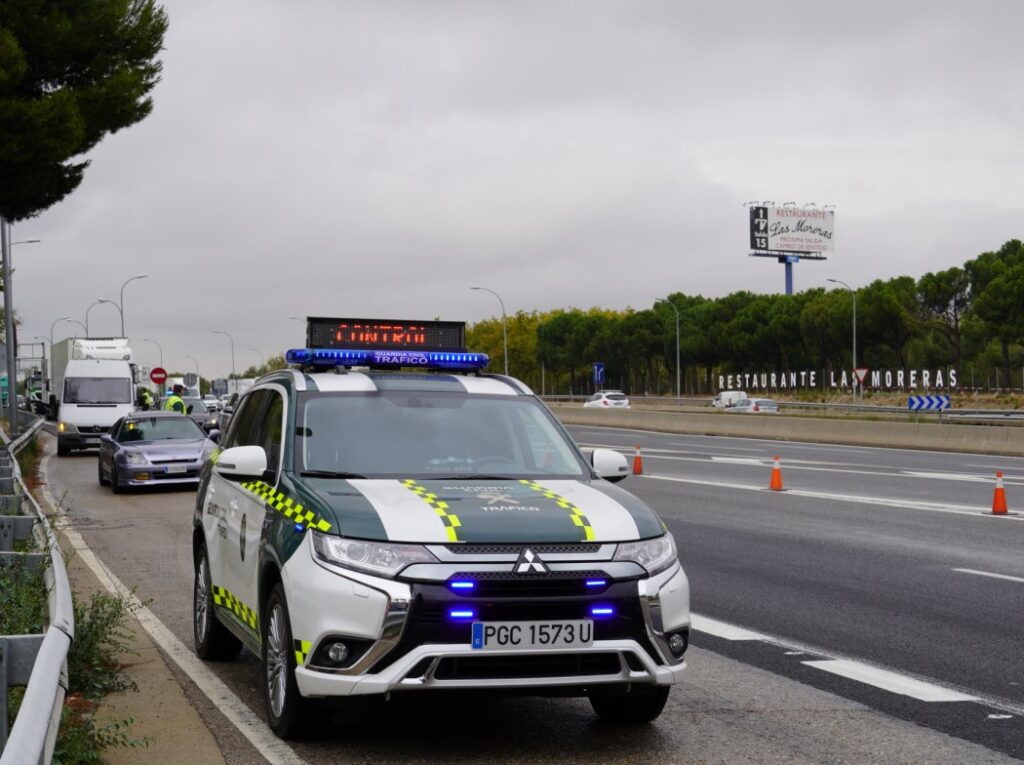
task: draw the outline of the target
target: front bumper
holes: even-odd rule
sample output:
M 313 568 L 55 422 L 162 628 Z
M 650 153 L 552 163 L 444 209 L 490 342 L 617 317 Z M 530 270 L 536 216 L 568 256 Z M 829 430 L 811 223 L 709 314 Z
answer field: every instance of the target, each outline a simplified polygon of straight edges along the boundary
M 195 484 L 199 482 L 203 464 L 202 460 L 185 463 L 174 463 L 174 467 L 184 467 L 184 472 L 171 472 L 171 466 L 164 464 L 131 465 L 119 464 L 118 469 L 121 486 L 139 487 L 144 486 L 190 484 Z
M 689 638 L 689 585 L 679 564 L 654 577 L 621 577 L 621 564 L 605 590 L 596 594 L 537 593 L 531 596 L 464 596 L 451 592 L 444 583 L 451 566 L 441 566 L 440 580 L 407 582 L 382 579 L 315 562 L 307 539 L 289 560 L 282 573 L 288 600 L 292 630 L 301 662 L 295 673 L 301 695 L 314 697 L 377 694 L 409 690 L 436 689 L 582 689 L 600 685 L 631 683 L 669 685 L 678 681 L 687 665 L 668 650 L 667 636 L 675 632 Z M 447 621 L 447 609 L 451 604 L 473 606 L 482 621 L 572 619 L 586 615 L 589 606 L 599 603 L 615 604 L 616 617 L 594 622 L 595 638 L 591 647 L 480 651 L 471 647 L 471 624 Z M 321 648 L 338 638 L 358 648 L 350 666 L 330 669 L 321 662 Z M 581 571 L 617 567 L 609 561 L 590 561 L 577 565 Z M 457 568 L 472 571 L 473 565 L 460 562 Z M 499 564 L 481 564 L 496 572 Z

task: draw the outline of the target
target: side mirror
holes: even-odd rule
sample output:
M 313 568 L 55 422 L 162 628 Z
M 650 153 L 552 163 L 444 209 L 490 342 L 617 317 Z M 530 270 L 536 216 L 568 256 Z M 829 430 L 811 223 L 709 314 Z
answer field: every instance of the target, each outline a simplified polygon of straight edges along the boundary
M 629 468 L 627 458 L 619 453 L 610 449 L 596 448 L 591 452 L 591 463 L 598 475 L 611 482 L 617 482 L 626 478 L 629 473 Z
M 186 414 L 192 414 L 193 410 L 193 405 L 188 405 L 186 410 Z
M 109 433 L 103 433 L 100 437 L 101 442 L 108 442 L 108 443 L 113 441 L 113 436 Z
M 263 448 L 259 446 L 237 446 L 222 451 L 213 467 L 215 472 L 229 479 L 260 479 L 267 470 L 267 457 Z
M 218 429 L 214 428 L 209 431 L 207 437 L 216 444 L 218 442 L 222 432 Z

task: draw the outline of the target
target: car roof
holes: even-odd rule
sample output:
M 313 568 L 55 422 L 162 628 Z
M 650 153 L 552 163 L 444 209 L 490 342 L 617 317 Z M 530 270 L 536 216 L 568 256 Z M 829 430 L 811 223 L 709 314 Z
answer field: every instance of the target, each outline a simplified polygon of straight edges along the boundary
M 140 411 L 132 412 L 126 415 L 126 419 L 170 418 L 189 419 L 188 416 L 177 412 L 166 410 L 152 410 L 148 411 Z
M 287 369 L 274 372 L 256 381 L 253 388 L 276 382 L 281 383 L 297 391 L 370 393 L 385 391 L 445 391 L 475 395 L 532 396 L 532 390 L 516 378 L 495 374 L 467 375 L 426 372 L 368 370 L 353 371 L 305 373 L 297 369 Z

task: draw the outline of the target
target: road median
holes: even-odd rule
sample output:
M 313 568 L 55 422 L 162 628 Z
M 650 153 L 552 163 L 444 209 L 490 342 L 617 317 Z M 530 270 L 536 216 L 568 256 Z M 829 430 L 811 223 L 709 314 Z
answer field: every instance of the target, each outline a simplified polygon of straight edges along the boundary
M 737 437 L 790 441 L 1016 456 L 1024 456 L 1024 439 L 1019 428 L 994 425 L 894 422 L 778 415 L 749 415 L 718 412 L 712 413 L 670 412 L 637 409 L 623 410 L 585 409 L 578 405 L 551 403 L 550 408 L 564 424 L 625 428 L 683 434 Z

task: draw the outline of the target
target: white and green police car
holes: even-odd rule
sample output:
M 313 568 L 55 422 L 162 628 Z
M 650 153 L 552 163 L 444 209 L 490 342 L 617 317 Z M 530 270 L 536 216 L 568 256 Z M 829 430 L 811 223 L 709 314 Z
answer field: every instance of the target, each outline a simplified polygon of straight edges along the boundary
M 463 351 L 464 324 L 452 322 L 384 322 L 310 318 L 306 348 L 287 352 L 292 368 L 268 374 L 245 392 L 216 453 L 204 469 L 194 519 L 194 636 L 198 656 L 208 660 L 234 659 L 244 645 L 262 659 L 267 714 L 273 731 L 288 738 L 301 732 L 311 699 L 427 690 L 468 689 L 588 697 L 599 717 L 619 722 L 647 722 L 658 716 L 682 671 L 689 635 L 689 587 L 671 535 L 651 508 L 615 484 L 628 473 L 626 458 L 610 450 L 581 451 L 541 401 L 521 381 L 482 372 L 487 356 Z

